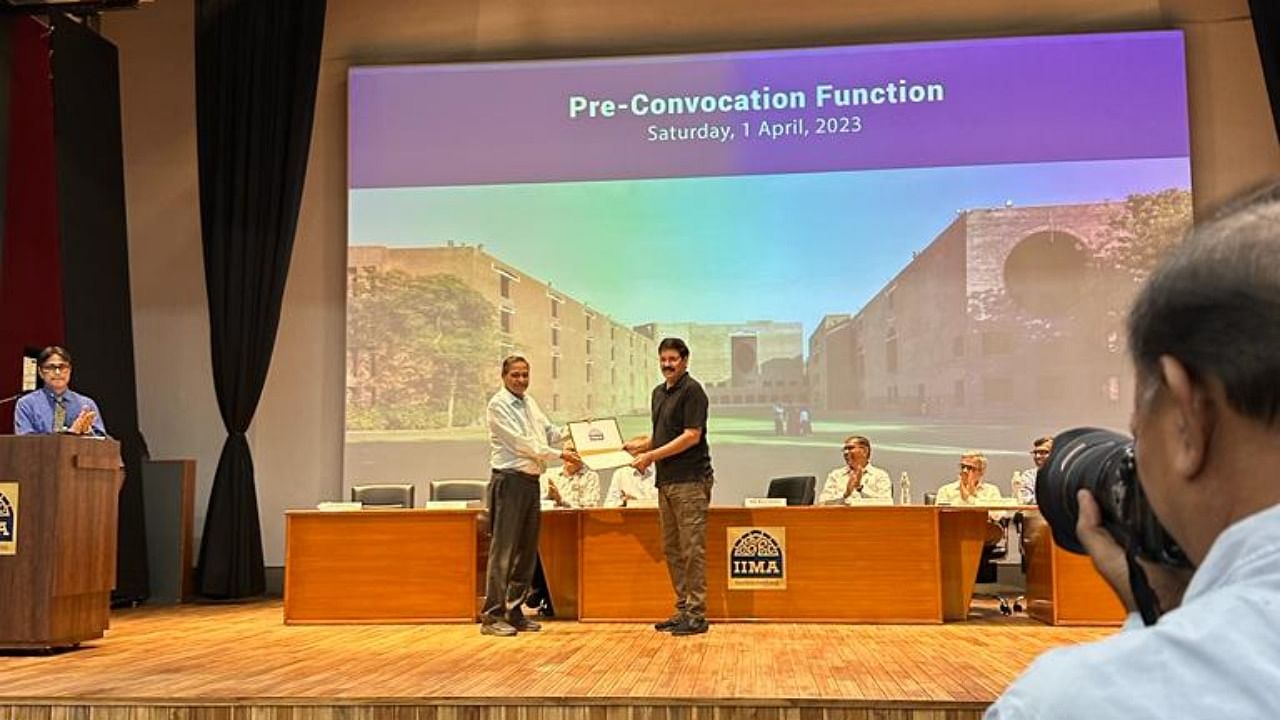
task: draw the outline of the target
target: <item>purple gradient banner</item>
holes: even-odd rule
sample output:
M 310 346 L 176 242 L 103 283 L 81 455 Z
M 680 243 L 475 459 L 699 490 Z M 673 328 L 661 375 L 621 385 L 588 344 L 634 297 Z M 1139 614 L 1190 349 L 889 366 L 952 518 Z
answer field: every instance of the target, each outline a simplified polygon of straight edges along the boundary
M 409 187 L 735 175 L 1135 158 L 1186 157 L 1189 153 L 1183 38 L 1178 30 L 701 55 L 537 62 L 352 68 L 349 77 L 349 183 L 352 188 Z

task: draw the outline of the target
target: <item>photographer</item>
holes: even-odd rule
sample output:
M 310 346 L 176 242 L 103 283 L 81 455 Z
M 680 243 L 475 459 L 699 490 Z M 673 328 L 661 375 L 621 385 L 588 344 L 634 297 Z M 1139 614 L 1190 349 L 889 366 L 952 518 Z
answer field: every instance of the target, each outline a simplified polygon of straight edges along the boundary
M 988 711 L 987 718 L 1275 718 L 1280 716 L 1280 227 L 1280 186 L 1274 186 L 1193 232 L 1164 262 L 1140 292 L 1129 318 L 1129 347 L 1137 374 L 1132 424 L 1137 483 L 1159 522 L 1195 570 L 1180 568 L 1178 562 L 1152 562 L 1117 542 L 1109 498 L 1079 489 L 1075 537 L 1132 613 L 1123 632 L 1099 642 L 1052 651 L 1039 658 Z M 1147 628 L 1133 611 L 1156 606 Z M 1044 508 L 1047 469 L 1039 474 L 1038 491 Z M 1140 567 L 1146 581 L 1131 584 L 1130 567 Z M 1140 588 L 1138 603 L 1131 587 Z

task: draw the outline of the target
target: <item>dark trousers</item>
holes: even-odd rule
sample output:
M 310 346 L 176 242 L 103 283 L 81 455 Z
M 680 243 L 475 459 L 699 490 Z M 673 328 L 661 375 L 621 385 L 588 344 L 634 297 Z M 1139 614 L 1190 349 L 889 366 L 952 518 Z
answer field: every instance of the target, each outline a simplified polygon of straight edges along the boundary
M 659 516 L 666 562 L 676 599 L 675 616 L 697 620 L 705 619 L 707 595 L 706 584 L 706 527 L 708 507 L 715 476 L 708 472 L 705 477 L 696 481 L 668 484 L 659 487 Z
M 492 470 L 488 501 L 491 526 L 491 538 L 486 575 L 486 594 L 482 612 L 482 622 L 490 622 L 505 618 L 522 603 L 529 590 L 533 576 L 537 557 L 541 511 L 539 477 L 511 470 Z

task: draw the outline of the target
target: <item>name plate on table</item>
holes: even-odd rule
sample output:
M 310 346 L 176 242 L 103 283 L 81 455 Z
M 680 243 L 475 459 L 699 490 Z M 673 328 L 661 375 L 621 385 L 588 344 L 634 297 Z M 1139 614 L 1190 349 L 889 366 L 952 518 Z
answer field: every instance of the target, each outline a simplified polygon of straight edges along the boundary
M 556 504 L 554 500 L 544 499 L 540 501 L 540 509 L 543 511 L 547 511 L 556 509 Z
M 430 510 L 466 510 L 469 506 L 469 501 L 465 500 L 430 500 L 425 502 L 424 508 Z
M 865 498 L 859 497 L 857 498 L 849 498 L 845 500 L 845 504 L 852 507 L 881 506 L 894 506 L 893 498 Z
M 316 504 L 317 510 L 331 512 L 337 512 L 358 511 L 363 508 L 363 504 L 360 502 L 327 501 Z
M 752 508 L 761 507 L 785 507 L 787 504 L 787 498 L 769 498 L 749 497 L 744 500 L 744 507 Z
M 659 502 L 657 498 L 650 499 L 636 499 L 628 500 L 626 506 L 628 508 L 658 508 Z

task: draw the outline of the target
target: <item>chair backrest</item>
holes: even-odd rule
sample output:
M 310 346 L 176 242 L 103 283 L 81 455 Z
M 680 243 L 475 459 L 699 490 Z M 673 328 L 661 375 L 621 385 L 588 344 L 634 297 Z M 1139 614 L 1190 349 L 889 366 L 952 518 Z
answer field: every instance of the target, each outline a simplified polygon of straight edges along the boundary
M 936 505 L 937 492 L 926 492 L 923 497 L 924 505 Z
M 808 475 L 775 478 L 770 481 L 767 497 L 774 498 L 786 498 L 788 506 L 813 505 L 816 497 L 816 476 Z
M 367 485 L 356 485 L 351 488 L 351 501 L 362 502 L 365 506 L 413 508 L 414 504 L 415 489 L 413 484 L 371 484 Z
M 485 479 L 461 478 L 436 479 L 430 482 L 430 500 L 445 500 L 486 501 L 489 481 Z

